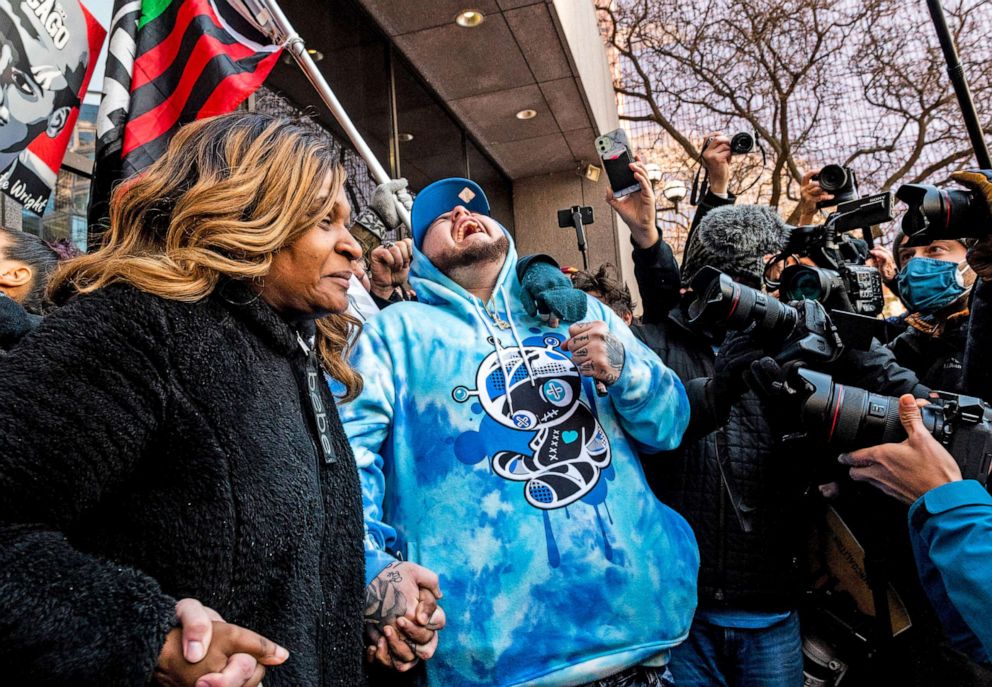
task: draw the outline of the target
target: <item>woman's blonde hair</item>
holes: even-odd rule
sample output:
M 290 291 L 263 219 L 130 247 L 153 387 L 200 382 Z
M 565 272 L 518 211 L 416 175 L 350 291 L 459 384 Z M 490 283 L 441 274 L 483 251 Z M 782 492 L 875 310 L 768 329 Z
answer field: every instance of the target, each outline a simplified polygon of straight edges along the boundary
M 344 170 L 335 162 L 329 138 L 291 120 L 258 113 L 236 113 L 200 120 L 182 127 L 171 140 L 165 155 L 140 174 L 118 185 L 110 203 L 110 224 L 97 251 L 65 263 L 53 277 L 49 289 L 55 303 L 120 281 L 166 299 L 194 302 L 209 296 L 222 278 L 259 281 L 268 274 L 275 252 L 292 244 L 313 226 L 315 219 L 330 214 L 344 181 Z M 347 363 L 349 333 L 360 322 L 344 313 L 318 319 L 318 349 L 328 373 L 346 386 L 346 401 L 360 393 L 363 380 Z M 332 175 L 332 188 L 326 199 L 318 200 L 323 178 Z

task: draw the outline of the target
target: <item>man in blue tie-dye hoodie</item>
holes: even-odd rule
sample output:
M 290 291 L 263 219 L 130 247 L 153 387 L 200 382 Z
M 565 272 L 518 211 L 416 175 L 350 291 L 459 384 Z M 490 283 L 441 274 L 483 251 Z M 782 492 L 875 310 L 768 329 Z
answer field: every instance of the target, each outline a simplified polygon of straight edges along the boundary
M 565 331 L 523 311 L 513 243 L 505 229 L 491 218 L 483 190 L 466 179 L 445 179 L 422 190 L 411 212 L 415 247 L 411 280 L 421 301 L 395 304 L 365 324 L 352 360 L 366 382 L 360 397 L 342 407 L 342 419 L 362 474 L 366 528 L 366 583 L 381 591 L 402 575 L 382 574 L 401 557 L 438 574 L 448 623 L 428 672 L 430 685 L 576 685 L 621 679 L 629 685 L 657 685 L 670 649 L 686 637 L 695 606 L 698 551 L 686 521 L 656 500 L 647 485 L 636 453 L 675 449 L 688 422 L 688 403 L 680 380 L 605 306 L 590 297 L 587 318 Z M 386 609 L 385 593 L 372 604 Z

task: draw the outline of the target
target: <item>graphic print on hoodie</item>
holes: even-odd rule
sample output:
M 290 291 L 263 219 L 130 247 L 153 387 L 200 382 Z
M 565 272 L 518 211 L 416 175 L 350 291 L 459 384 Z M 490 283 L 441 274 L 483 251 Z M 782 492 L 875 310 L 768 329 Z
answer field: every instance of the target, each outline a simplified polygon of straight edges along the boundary
M 489 417 L 509 428 L 534 434 L 528 445 L 530 453 L 507 450 L 498 451 L 492 456 L 491 465 L 497 475 L 511 481 L 524 482 L 524 495 L 529 504 L 542 510 L 562 508 L 585 496 L 597 485 L 603 468 L 611 463 L 611 445 L 592 410 L 581 399 L 582 379 L 571 358 L 557 349 L 563 341 L 559 334 L 544 336 L 545 348 L 532 345 L 503 350 L 492 336 L 488 339 L 497 349 L 484 359 L 477 372 L 475 390 L 458 385 L 451 393 L 455 401 L 464 402 L 476 396 Z
M 554 328 L 523 310 L 513 242 L 490 299 L 483 303 L 440 271 L 415 249 L 410 279 L 421 300 L 393 305 L 369 320 L 357 340 L 351 361 L 365 381 L 360 397 L 341 406 L 342 420 L 361 473 L 365 513 L 366 583 L 371 582 L 399 554 L 439 574 L 447 623 L 427 671 L 429 687 L 507 686 L 559 687 L 590 682 L 651 659 L 685 639 L 695 607 L 698 554 L 688 523 L 652 496 L 635 447 L 655 452 L 677 446 L 688 421 L 688 403 L 680 381 L 603 303 L 589 299 L 587 321 L 602 320 L 625 347 L 625 366 L 605 397 L 597 395 L 589 377 L 580 377 L 561 346 L 569 325 Z

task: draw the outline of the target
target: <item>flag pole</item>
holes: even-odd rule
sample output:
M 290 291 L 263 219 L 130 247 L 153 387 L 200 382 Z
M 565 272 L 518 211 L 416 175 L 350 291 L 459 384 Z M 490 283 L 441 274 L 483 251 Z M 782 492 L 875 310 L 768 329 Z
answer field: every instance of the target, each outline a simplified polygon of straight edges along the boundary
M 357 129 L 307 51 L 303 38 L 296 32 L 275 0 L 240 0 L 240 4 L 251 16 L 260 29 L 270 37 L 274 43 L 282 45 L 293 57 L 339 124 L 344 130 L 356 150 L 366 163 L 376 183 L 380 185 L 390 180 L 390 176 L 382 166 Z M 397 213 L 402 222 L 412 231 L 410 214 L 400 201 L 394 197 Z

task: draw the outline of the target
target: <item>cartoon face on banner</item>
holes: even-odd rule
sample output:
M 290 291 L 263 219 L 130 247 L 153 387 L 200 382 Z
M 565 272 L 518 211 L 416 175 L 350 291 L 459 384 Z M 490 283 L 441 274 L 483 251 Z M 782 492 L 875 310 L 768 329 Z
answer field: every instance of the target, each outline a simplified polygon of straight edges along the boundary
M 105 34 L 104 30 L 77 0 L 0 0 L 0 172 L 0 190 L 39 214 L 43 212 L 78 114 L 78 109 Z

